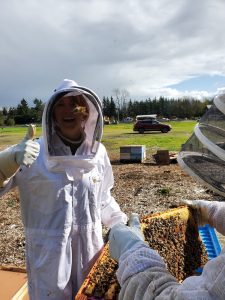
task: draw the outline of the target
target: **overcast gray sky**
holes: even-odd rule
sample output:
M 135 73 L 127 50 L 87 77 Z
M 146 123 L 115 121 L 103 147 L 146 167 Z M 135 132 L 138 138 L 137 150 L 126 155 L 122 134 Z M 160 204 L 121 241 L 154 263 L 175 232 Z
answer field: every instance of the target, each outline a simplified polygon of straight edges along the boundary
M 17 106 L 23 97 L 31 104 L 35 97 L 46 101 L 51 94 L 53 89 L 59 85 L 62 79 L 66 78 L 73 79 L 81 85 L 86 86 L 94 90 L 100 97 L 112 95 L 115 88 L 128 90 L 131 99 L 144 99 L 157 96 L 178 97 L 185 95 L 192 95 L 198 97 L 213 95 L 221 88 L 225 86 L 225 40 L 224 36 L 225 0 L 89 0 L 1 0 L 0 5 L 0 34 L 1 38 L 0 55 L 0 106 Z

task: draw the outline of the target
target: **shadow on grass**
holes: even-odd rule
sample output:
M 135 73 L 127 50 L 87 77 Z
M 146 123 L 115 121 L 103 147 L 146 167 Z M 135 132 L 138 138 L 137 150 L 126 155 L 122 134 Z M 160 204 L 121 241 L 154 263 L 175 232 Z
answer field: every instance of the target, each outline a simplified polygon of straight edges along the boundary
M 152 134 L 150 135 L 154 134 L 152 135 L 157 134 L 167 134 L 159 131 L 147 131 L 143 133 L 135 132 L 128 132 L 124 134 L 127 135 L 139 135 L 142 136 L 140 135 Z M 169 133 L 168 131 L 167 133 Z

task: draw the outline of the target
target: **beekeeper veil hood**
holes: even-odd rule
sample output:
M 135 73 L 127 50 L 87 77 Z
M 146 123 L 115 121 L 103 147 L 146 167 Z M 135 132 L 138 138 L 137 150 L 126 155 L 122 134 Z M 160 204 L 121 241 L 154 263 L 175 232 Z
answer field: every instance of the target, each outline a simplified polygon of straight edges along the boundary
M 225 196 L 225 94 L 224 91 L 215 96 L 213 103 L 207 112 L 203 116 L 195 127 L 194 132 L 187 142 L 183 145 L 178 157 L 178 161 L 181 167 L 185 170 L 192 176 L 196 178 L 210 189 L 223 196 Z
M 78 85 L 75 81 L 71 80 L 65 79 L 58 88 L 55 89 L 53 94 L 45 106 L 42 122 L 45 155 L 47 168 L 52 170 L 61 171 L 68 165 L 67 169 L 74 167 L 82 169 L 84 172 L 89 170 L 93 167 L 100 143 L 102 135 L 103 123 L 101 108 L 101 101 L 95 93 L 89 89 Z M 74 103 L 74 106 L 65 122 L 70 123 L 70 126 L 76 126 L 72 117 L 74 114 L 74 120 L 79 114 L 82 124 L 81 140 L 79 146 L 74 155 L 63 150 L 63 146 L 66 150 L 66 148 L 62 141 L 64 140 L 70 143 L 76 143 L 76 141 L 71 141 L 65 137 L 63 135 L 59 130 L 57 122 L 54 117 L 54 110 L 60 101 L 66 97 L 72 99 Z

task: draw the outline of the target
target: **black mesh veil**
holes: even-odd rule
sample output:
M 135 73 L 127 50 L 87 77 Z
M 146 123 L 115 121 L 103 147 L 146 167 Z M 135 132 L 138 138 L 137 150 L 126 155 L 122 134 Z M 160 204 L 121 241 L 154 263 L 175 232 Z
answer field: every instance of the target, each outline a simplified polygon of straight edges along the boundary
M 181 167 L 191 175 L 199 180 L 209 188 L 225 197 L 225 94 L 219 94 L 214 98 L 214 103 L 210 108 L 203 116 L 195 127 L 194 132 L 192 135 L 182 147 L 178 157 L 178 161 Z

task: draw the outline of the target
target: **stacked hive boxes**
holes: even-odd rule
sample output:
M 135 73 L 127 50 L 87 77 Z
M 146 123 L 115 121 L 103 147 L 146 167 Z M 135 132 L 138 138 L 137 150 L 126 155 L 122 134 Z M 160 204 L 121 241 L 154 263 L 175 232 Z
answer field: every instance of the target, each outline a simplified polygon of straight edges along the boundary
M 141 145 L 130 145 L 128 146 L 124 146 L 120 147 L 120 161 L 123 162 L 138 162 L 143 163 L 146 158 L 146 151 L 145 146 Z

